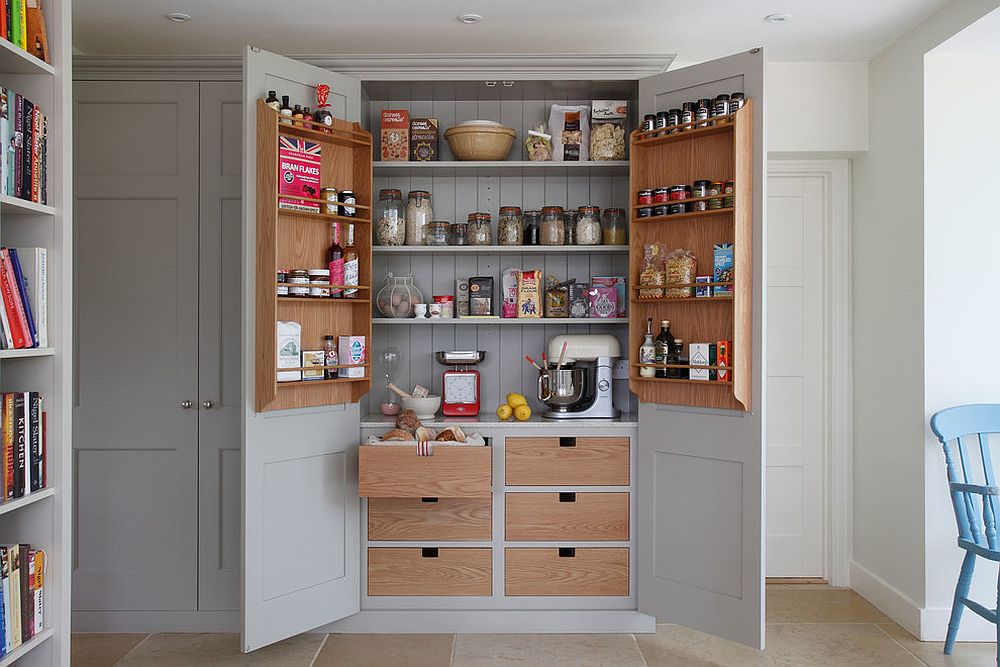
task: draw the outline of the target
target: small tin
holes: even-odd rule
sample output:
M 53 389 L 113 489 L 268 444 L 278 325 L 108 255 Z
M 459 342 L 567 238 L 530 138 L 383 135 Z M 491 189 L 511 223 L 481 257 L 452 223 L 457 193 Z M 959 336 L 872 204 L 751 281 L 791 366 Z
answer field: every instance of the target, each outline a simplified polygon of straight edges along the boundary
M 277 284 L 276 289 L 276 294 L 279 296 L 288 296 L 288 287 L 287 283 L 288 277 L 288 271 L 284 269 L 277 270 L 276 280 Z
M 308 272 L 304 270 L 294 270 L 289 273 L 287 279 L 288 285 L 288 295 L 300 297 L 309 296 L 309 292 L 310 278 Z
M 645 114 L 643 120 L 642 131 L 651 131 L 655 129 L 656 125 L 656 114 Z
M 344 190 L 339 193 L 338 201 L 341 203 L 340 210 L 340 215 L 346 217 L 356 217 L 356 208 L 352 205 L 356 203 L 356 198 L 354 192 L 350 190 Z
M 670 109 L 667 113 L 667 128 L 673 127 L 681 123 L 681 109 L 674 109 Z M 677 130 L 675 130 L 670 132 L 672 133 Z
M 669 188 L 669 201 L 675 201 L 690 198 L 692 189 L 690 185 L 674 185 Z
M 743 107 L 745 103 L 745 97 L 743 92 L 734 92 L 729 97 L 729 112 L 734 113 Z
M 713 280 L 713 276 L 696 276 L 695 281 L 696 285 L 695 290 L 695 297 L 712 297 L 712 285 L 706 285 L 698 286 L 697 283 L 711 283 Z
M 669 197 L 670 189 L 665 187 L 656 188 L 653 192 L 653 196 L 652 203 L 664 203 L 669 201 Z
M 688 212 L 688 204 L 684 203 L 671 203 L 668 207 L 668 215 L 680 214 Z
M 653 204 L 653 189 L 645 189 L 638 192 L 638 204 Z
M 664 216 L 668 214 L 668 207 L 665 205 L 657 205 L 652 208 L 652 217 L 659 217 Z
M 641 218 L 648 217 L 652 217 L 653 213 L 653 207 L 644 207 L 638 209 L 638 217 Z
M 335 188 L 329 187 L 320 189 L 320 199 L 330 202 L 334 202 L 334 204 L 324 204 L 322 207 L 322 211 L 327 214 L 334 215 L 338 215 L 338 207 L 335 202 L 338 202 L 338 190 Z
M 663 129 L 667 127 L 668 113 L 667 111 L 660 111 L 656 113 L 655 120 L 655 129 Z

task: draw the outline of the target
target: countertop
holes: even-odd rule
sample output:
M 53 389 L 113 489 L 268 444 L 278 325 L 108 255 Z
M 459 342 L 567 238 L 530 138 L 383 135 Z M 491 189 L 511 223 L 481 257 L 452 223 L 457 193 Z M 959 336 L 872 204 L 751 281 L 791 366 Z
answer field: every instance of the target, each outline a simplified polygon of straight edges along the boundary
M 535 413 L 526 421 L 509 420 L 501 421 L 492 412 L 474 417 L 449 417 L 437 415 L 434 420 L 422 420 L 425 425 L 431 427 L 441 427 L 449 424 L 470 425 L 486 428 L 547 428 L 561 430 L 575 430 L 581 428 L 610 428 L 633 427 L 638 426 L 638 415 L 634 413 L 623 413 L 620 417 L 611 419 L 570 419 L 560 420 L 544 418 Z M 362 416 L 360 427 L 364 429 L 373 429 L 390 428 L 394 425 L 396 417 L 383 415 L 379 412 Z

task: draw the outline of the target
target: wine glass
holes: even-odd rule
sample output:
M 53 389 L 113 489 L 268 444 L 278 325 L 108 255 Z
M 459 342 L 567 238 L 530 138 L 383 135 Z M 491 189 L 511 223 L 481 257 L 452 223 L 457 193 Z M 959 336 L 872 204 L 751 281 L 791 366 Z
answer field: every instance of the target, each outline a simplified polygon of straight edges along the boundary
M 398 369 L 401 358 L 401 353 L 399 347 L 390 345 L 383 348 L 380 353 L 381 360 L 384 372 L 385 382 L 385 389 L 383 390 L 380 408 L 381 413 L 388 416 L 397 415 L 400 411 L 400 397 L 387 386 L 393 383 Z

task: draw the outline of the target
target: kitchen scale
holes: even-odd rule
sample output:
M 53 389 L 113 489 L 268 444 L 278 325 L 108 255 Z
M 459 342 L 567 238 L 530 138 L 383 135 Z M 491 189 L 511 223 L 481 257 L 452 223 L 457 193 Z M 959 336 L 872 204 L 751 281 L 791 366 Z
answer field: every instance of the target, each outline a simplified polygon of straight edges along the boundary
M 443 372 L 442 379 L 442 413 L 447 416 L 477 416 L 480 408 L 480 372 L 471 367 L 484 361 L 486 351 L 439 351 L 435 353 L 437 361 L 452 368 Z

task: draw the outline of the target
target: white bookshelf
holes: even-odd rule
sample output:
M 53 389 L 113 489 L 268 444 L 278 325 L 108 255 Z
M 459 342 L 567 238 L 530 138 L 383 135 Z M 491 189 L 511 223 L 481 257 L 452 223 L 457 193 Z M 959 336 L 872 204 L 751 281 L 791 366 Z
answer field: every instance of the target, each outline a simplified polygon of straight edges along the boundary
M 47 422 L 47 487 L 24 497 L 0 503 L 0 543 L 28 543 L 46 550 L 44 629 L 9 655 L 0 658 L 0 665 L 63 666 L 70 665 L 70 609 L 72 481 L 71 403 L 72 339 L 72 188 L 71 153 L 72 143 L 71 0 L 43 0 L 42 7 L 45 16 L 51 63 L 46 63 L 0 39 L 0 85 L 24 95 L 41 106 L 48 117 L 47 204 L 34 203 L 6 195 L 0 196 L 0 244 L 9 247 L 41 246 L 48 249 L 48 347 L 18 350 L 0 350 L 0 391 L 41 391 Z

